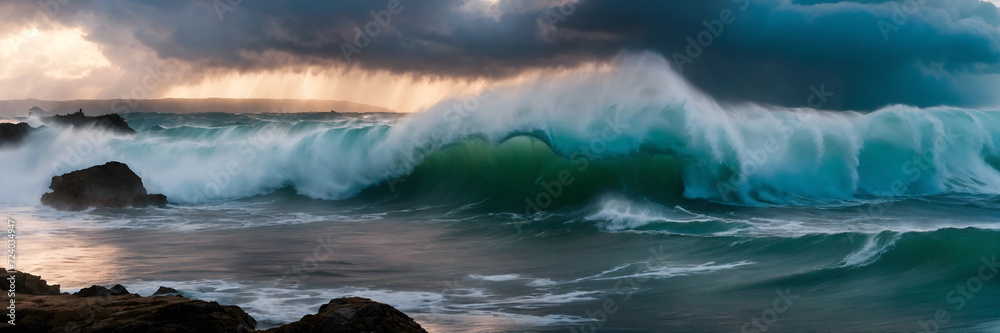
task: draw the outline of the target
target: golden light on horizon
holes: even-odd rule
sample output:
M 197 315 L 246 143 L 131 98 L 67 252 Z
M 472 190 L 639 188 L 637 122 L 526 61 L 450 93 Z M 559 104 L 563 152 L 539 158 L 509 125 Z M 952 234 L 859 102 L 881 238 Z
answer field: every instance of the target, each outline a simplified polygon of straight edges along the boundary
M 601 64 L 587 63 L 573 68 L 545 69 L 529 70 L 515 76 L 502 79 L 421 77 L 384 71 L 369 71 L 339 67 L 288 67 L 264 71 L 199 73 L 195 71 L 187 74 L 203 75 L 201 79 L 170 81 L 141 98 L 203 98 L 308 99 L 341 100 L 383 107 L 399 112 L 420 112 L 444 99 L 477 93 L 487 86 L 511 85 L 582 70 L 600 70 Z M 32 27 L 0 40 L 0 83 L 3 87 L 0 98 L 32 98 L 56 100 L 89 99 L 113 99 L 134 86 L 136 72 L 146 76 L 147 63 L 132 64 L 137 68 L 124 68 L 110 62 L 98 45 L 86 39 L 86 34 L 78 28 L 57 28 L 49 30 L 38 30 Z M 36 81 L 33 85 L 24 84 L 26 80 Z
M 259 98 L 288 99 L 319 99 L 342 100 L 384 107 L 399 112 L 420 112 L 444 99 L 479 93 L 488 86 L 500 86 L 517 85 L 574 73 L 612 71 L 615 65 L 599 62 L 588 62 L 572 68 L 540 69 L 526 71 L 516 76 L 502 79 L 487 78 L 467 79 L 443 79 L 419 78 L 382 72 L 344 71 L 335 69 L 294 72 L 281 72 L 235 73 L 212 76 L 197 83 L 173 86 L 163 94 L 162 98 Z
M 342 100 L 385 107 L 400 112 L 417 112 L 449 96 L 467 92 L 471 83 L 458 80 L 426 79 L 417 79 L 407 76 L 356 71 L 324 70 L 312 70 L 299 73 L 278 72 L 234 73 L 210 77 L 197 83 L 174 86 L 166 91 L 162 97 L 167 98 L 232 98 L 321 99 Z

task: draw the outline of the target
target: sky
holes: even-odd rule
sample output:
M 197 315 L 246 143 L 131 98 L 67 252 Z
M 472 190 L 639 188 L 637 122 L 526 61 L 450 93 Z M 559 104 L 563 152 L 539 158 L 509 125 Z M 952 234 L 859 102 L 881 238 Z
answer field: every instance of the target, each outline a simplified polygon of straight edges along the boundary
M 824 109 L 870 111 L 887 105 L 996 107 L 1000 80 L 1000 13 L 995 2 L 975 0 L 844 1 L 834 0 L 349 0 L 326 1 L 194 0 L 161 1 L 145 0 L 14 0 L 0 2 L 0 99 L 34 98 L 55 100 L 133 98 L 298 98 L 346 100 L 385 107 L 404 112 L 420 111 L 442 98 L 466 93 L 495 82 L 510 82 L 612 62 L 618 54 L 651 51 L 667 59 L 693 85 L 723 102 L 749 102 L 787 107 L 809 106 L 799 87 L 818 87 L 839 94 Z

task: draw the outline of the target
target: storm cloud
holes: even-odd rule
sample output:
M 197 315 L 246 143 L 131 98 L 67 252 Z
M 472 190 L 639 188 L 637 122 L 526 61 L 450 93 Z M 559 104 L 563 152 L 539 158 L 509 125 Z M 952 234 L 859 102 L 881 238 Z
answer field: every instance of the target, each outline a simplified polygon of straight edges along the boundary
M 585 63 L 607 61 L 623 51 L 655 51 L 670 61 L 696 86 L 722 101 L 763 103 L 792 107 L 807 106 L 812 89 L 820 87 L 837 95 L 824 108 L 847 110 L 872 110 L 888 104 L 975 106 L 996 106 L 995 88 L 1000 81 L 1000 14 L 993 3 L 976 0 L 842 1 L 824 0 L 632 0 L 543 0 L 404 0 L 278 1 L 240 0 L 160 1 L 42 0 L 0 4 L 3 31 L 16 31 L 18 25 L 30 24 L 39 11 L 50 11 L 52 24 L 80 28 L 113 64 L 171 61 L 188 67 L 183 80 L 196 81 L 220 72 L 291 71 L 318 66 L 389 72 L 431 78 L 456 78 L 503 77 L 537 69 L 570 68 Z

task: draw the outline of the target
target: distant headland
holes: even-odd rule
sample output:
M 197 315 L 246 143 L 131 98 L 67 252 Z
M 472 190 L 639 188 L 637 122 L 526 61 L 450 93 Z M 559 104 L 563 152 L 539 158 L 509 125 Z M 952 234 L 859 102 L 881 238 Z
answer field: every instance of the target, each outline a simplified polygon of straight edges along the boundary
M 54 101 L 31 99 L 9 100 L 0 100 L 0 117 L 27 117 L 29 112 L 45 115 L 72 113 L 82 108 L 90 116 L 114 113 L 123 114 L 131 112 L 192 113 L 207 112 L 242 113 L 265 113 L 274 112 L 287 113 L 310 112 L 328 112 L 332 110 L 345 113 L 395 112 L 397 111 L 382 107 L 346 101 L 330 100 L 266 99 L 242 99 L 209 98 L 205 99 L 165 99 L 121 100 L 117 99 Z

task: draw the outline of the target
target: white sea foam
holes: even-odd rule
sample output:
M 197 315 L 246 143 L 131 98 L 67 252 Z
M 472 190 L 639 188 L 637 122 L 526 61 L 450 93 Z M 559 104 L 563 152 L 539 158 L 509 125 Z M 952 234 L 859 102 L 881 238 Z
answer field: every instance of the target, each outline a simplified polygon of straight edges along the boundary
M 337 297 L 364 297 L 388 304 L 418 319 L 425 328 L 436 327 L 451 327 L 455 325 L 441 325 L 450 321 L 460 321 L 460 327 L 471 327 L 502 318 L 501 323 L 493 323 L 502 327 L 536 327 L 561 323 L 579 322 L 585 319 L 570 315 L 532 315 L 509 311 L 513 309 L 529 310 L 547 307 L 557 307 L 561 304 L 594 300 L 598 292 L 572 291 L 564 293 L 544 292 L 512 297 L 493 297 L 480 291 L 472 294 L 455 295 L 450 293 L 361 288 L 351 287 L 316 289 L 285 288 L 248 282 L 239 282 L 228 280 L 199 280 L 195 281 L 136 281 L 125 284 L 130 292 L 149 296 L 160 286 L 169 286 L 175 288 L 185 296 L 239 306 L 260 322 L 268 326 L 274 326 L 298 320 L 304 315 L 316 312 L 320 306 Z
M 496 144 L 516 133 L 539 133 L 554 151 L 567 157 L 601 137 L 609 122 L 621 130 L 591 155 L 599 159 L 621 157 L 646 149 L 668 153 L 684 161 L 681 169 L 685 197 L 741 205 L 799 205 L 824 204 L 856 199 L 858 194 L 900 196 L 890 192 L 897 181 L 904 181 L 907 196 L 947 193 L 1000 194 L 1000 174 L 985 158 L 1000 155 L 999 114 L 987 111 L 947 108 L 920 109 L 894 105 L 870 114 L 777 108 L 752 105 L 721 105 L 692 87 L 671 69 L 669 61 L 652 53 L 624 54 L 610 64 L 576 69 L 491 89 L 478 108 L 455 113 L 455 100 L 442 101 L 422 113 L 403 118 L 359 119 L 334 121 L 267 119 L 252 125 L 218 124 L 174 127 L 161 130 L 144 130 L 136 135 L 116 135 L 92 128 L 65 130 L 49 127 L 34 132 L 21 147 L 0 149 L 0 185 L 0 202 L 35 204 L 53 176 L 113 160 L 126 163 L 143 179 L 148 191 L 165 194 L 174 203 L 221 201 L 264 194 L 289 186 L 302 195 L 322 199 L 344 199 L 378 183 L 408 174 L 429 152 L 474 136 Z M 916 155 L 927 168 L 913 169 L 912 160 Z
M 894 247 L 896 242 L 901 238 L 902 234 L 892 234 L 887 236 L 877 235 L 871 235 L 867 237 L 865 242 L 861 248 L 845 257 L 838 267 L 861 267 L 866 266 L 875 262 L 887 251 Z
M 722 270 L 726 270 L 753 264 L 755 262 L 745 261 L 724 264 L 717 264 L 714 262 L 710 262 L 694 265 L 686 265 L 647 263 L 644 268 L 635 270 L 633 273 L 620 276 L 602 277 L 593 278 L 595 280 L 612 280 L 632 278 L 645 278 L 660 279 L 698 274 L 704 274 L 713 273 Z

